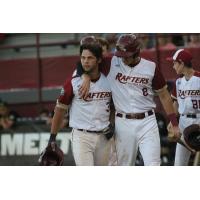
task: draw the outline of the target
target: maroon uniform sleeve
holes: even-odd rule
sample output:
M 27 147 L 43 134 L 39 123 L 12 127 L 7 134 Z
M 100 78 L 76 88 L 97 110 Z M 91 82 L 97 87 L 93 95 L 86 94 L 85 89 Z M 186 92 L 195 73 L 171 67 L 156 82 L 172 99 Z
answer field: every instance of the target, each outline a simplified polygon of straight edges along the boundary
M 195 71 L 194 74 L 194 76 L 199 77 L 200 77 L 200 72 L 199 71 Z
M 110 70 L 111 62 L 111 56 L 106 56 L 108 57 L 104 57 L 102 60 L 102 61 L 100 65 L 100 69 L 99 67 L 100 71 L 101 72 L 106 76 L 107 76 Z
M 166 84 L 166 82 L 159 68 L 157 66 L 155 69 L 154 77 L 152 81 L 152 86 L 154 90 L 158 90 L 163 88 Z
M 67 79 L 61 91 L 61 93 L 58 99 L 59 103 L 67 105 L 71 104 L 72 100 L 74 96 L 73 92 L 72 81 L 73 77 L 72 77 L 68 79 Z
M 173 99 L 177 99 L 176 85 L 175 83 L 174 86 L 172 90 L 171 95 Z

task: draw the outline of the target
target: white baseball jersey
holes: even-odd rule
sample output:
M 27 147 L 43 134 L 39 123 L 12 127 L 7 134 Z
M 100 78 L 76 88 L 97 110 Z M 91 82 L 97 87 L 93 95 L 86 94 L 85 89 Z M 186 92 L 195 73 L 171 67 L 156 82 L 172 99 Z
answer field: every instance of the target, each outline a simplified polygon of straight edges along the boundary
M 115 56 L 112 58 L 110 71 L 108 75 L 108 79 L 110 83 L 111 87 L 113 100 L 115 107 L 116 111 L 124 113 L 140 113 L 145 112 L 151 109 L 157 107 L 153 99 L 154 97 L 154 91 L 158 90 L 164 87 L 166 83 L 162 75 L 154 62 L 149 61 L 145 59 L 141 58 L 140 62 L 134 67 L 129 67 L 124 64 L 121 58 Z
M 69 126 L 76 129 L 82 129 L 94 131 L 99 131 L 109 126 L 109 122 L 110 110 L 111 92 L 109 84 L 107 79 L 102 73 L 100 78 L 94 82 L 90 82 L 90 87 L 89 94 L 86 99 L 80 98 L 78 90 L 82 84 L 82 79 L 78 76 L 72 77 L 71 79 L 67 80 L 61 92 L 61 94 L 58 100 L 61 104 L 70 105 L 70 109 L 69 116 L 70 114 Z
M 180 115 L 179 123 L 179 127 L 182 134 L 184 130 L 184 129 L 190 125 L 193 124 L 199 124 L 200 122 L 200 72 L 195 72 L 193 76 L 188 80 L 183 76 L 177 79 L 176 82 L 175 86 L 173 89 L 172 94 L 172 98 L 176 99 L 178 103 L 178 111 Z M 191 152 L 189 151 L 181 145 L 177 144 L 176 148 L 175 161 L 174 165 L 179 166 L 187 166 L 190 158 Z M 197 118 L 191 118 L 186 116 L 189 114 L 197 114 Z
M 186 80 L 185 76 L 181 77 L 176 80 L 176 84 L 172 92 L 172 97 L 175 99 L 177 99 L 179 107 L 178 108 L 179 114 L 195 114 L 200 113 L 200 72 L 195 72 L 193 76 L 188 80 Z

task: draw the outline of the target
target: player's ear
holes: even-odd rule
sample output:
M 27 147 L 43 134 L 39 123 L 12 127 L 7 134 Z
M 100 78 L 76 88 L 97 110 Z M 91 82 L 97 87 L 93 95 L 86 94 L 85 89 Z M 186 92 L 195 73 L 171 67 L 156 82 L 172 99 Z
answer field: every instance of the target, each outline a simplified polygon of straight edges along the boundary
M 178 63 L 184 66 L 184 63 L 180 58 L 178 62 L 180 62 Z
M 184 65 L 186 64 L 182 61 L 180 62 L 183 67 Z

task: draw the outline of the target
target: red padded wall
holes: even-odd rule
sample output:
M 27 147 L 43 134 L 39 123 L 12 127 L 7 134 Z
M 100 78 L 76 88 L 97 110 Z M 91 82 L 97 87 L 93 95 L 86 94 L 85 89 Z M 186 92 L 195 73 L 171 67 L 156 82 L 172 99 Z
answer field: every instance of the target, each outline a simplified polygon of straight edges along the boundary
M 21 88 L 38 88 L 38 63 L 36 59 L 21 59 L 19 60 L 0 61 L 0 89 Z M 73 73 L 76 64 L 79 59 L 79 56 L 64 56 L 62 57 L 42 58 L 42 83 L 43 87 L 56 86 L 63 85 L 65 79 Z M 159 65 L 164 76 L 166 80 L 172 80 L 176 78 L 175 72 L 172 68 L 172 63 L 166 61 L 166 57 L 172 56 L 175 50 L 161 50 L 159 56 Z M 13 109 L 18 111 L 24 116 L 36 116 L 36 113 L 38 113 L 38 104 L 28 104 L 24 103 L 24 104 L 15 105 L 11 105 Z M 196 70 L 200 70 L 200 48 L 189 49 L 193 56 L 193 65 Z M 155 50 L 146 50 L 142 52 L 142 56 L 147 59 L 157 62 L 157 55 Z M 44 102 L 43 106 L 52 109 L 56 102 Z M 162 109 L 158 100 L 156 100 L 157 104 L 157 111 Z

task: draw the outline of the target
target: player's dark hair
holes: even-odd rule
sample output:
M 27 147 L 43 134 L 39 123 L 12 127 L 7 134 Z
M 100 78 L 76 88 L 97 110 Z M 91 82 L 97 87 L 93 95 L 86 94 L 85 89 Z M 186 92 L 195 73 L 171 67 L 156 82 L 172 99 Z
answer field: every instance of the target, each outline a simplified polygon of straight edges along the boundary
M 186 63 L 184 63 L 187 68 L 192 68 L 192 63 L 190 62 Z
M 96 39 L 99 41 L 99 42 L 101 46 L 106 46 L 107 50 L 109 50 L 110 46 L 108 41 L 104 38 L 99 37 L 99 38 Z
M 88 51 L 92 52 L 92 54 L 98 59 L 96 60 L 102 59 L 102 47 L 100 45 L 96 44 L 83 44 L 85 45 L 81 45 L 80 50 L 80 55 L 82 55 L 83 50 L 90 50 Z
M 188 68 L 192 68 L 192 62 L 191 61 L 189 62 L 184 62 L 182 61 L 184 64 L 184 66 Z M 181 64 L 181 60 L 180 62 L 179 60 L 178 63 Z

